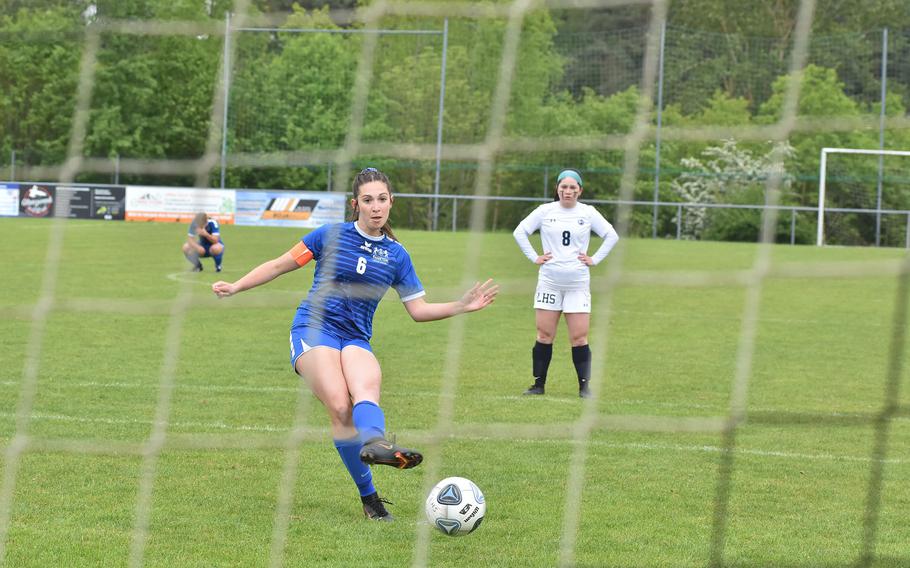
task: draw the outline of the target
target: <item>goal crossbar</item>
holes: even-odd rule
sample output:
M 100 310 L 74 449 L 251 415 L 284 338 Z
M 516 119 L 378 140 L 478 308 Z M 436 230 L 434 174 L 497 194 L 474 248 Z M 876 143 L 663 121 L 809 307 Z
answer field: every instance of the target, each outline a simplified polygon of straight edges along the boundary
M 819 172 L 818 216 L 817 235 L 817 246 L 822 246 L 824 243 L 824 215 L 825 211 L 826 169 L 827 154 L 860 154 L 884 156 L 888 155 L 897 156 L 910 156 L 910 151 L 843 148 L 826 147 L 821 149 Z

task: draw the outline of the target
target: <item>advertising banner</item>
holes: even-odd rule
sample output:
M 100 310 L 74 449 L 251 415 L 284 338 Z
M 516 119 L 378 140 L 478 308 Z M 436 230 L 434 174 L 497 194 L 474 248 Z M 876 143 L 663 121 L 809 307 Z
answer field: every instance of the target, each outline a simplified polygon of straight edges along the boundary
M 344 221 L 346 195 L 341 193 L 317 192 L 237 191 L 237 202 L 236 225 L 248 225 L 315 228 L 328 223 L 335 223 Z
M 126 208 L 126 187 L 110 187 L 106 188 L 92 188 L 92 217 L 97 219 L 112 220 L 124 220 Z
M 19 184 L 13 183 L 0 183 L 0 216 L 18 216 L 19 212 Z
M 126 205 L 125 220 L 130 221 L 144 221 L 189 223 L 198 212 L 205 212 L 223 224 L 234 224 L 234 214 L 236 207 L 235 190 L 160 187 L 144 186 L 126 186 Z
M 87 187 L 56 186 L 56 202 L 54 216 L 58 217 L 77 218 L 85 219 L 90 218 L 91 208 L 91 189 Z
M 101 188 L 57 185 L 56 192 L 55 216 L 60 217 L 90 219 L 123 220 L 125 209 L 125 187 Z
M 43 184 L 26 184 L 19 187 L 19 215 L 27 217 L 45 217 L 52 216 L 54 212 L 55 188 L 53 185 Z

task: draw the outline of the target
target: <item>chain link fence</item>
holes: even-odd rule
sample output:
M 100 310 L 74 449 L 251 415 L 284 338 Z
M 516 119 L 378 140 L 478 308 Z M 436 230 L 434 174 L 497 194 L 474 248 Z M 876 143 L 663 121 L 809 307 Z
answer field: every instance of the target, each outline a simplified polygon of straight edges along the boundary
M 452 156 L 451 148 L 482 143 L 489 127 L 489 107 L 496 84 L 504 23 L 453 21 L 445 39 L 441 21 L 416 19 L 377 34 L 362 103 L 363 120 L 352 118 L 361 50 L 368 35 L 342 30 L 225 27 L 232 42 L 221 172 L 212 170 L 211 186 L 343 190 L 347 185 L 334 171 L 339 149 L 350 148 L 355 166 L 368 163 L 386 169 L 400 193 L 466 195 L 475 192 L 477 161 Z M 508 137 L 532 142 L 497 155 L 491 196 L 542 198 L 552 195 L 554 174 L 566 166 L 583 171 L 587 199 L 616 200 L 622 171 L 623 147 L 608 140 L 628 132 L 642 79 L 648 30 L 641 28 L 571 34 L 532 22 L 522 40 L 534 44 L 517 63 L 506 130 Z M 659 73 L 653 108 L 654 132 L 642 149 L 630 231 L 642 236 L 675 237 L 679 223 L 677 209 L 663 204 L 687 203 L 678 190 L 680 175 L 716 175 L 686 167 L 693 159 L 707 161 L 705 152 L 735 138 L 745 155 L 760 156 L 769 150 L 761 136 L 779 114 L 792 41 L 681 29 L 671 25 L 661 30 Z M 135 183 L 185 184 L 190 176 L 130 173 L 130 159 L 198 160 L 211 122 L 211 95 L 219 86 L 219 63 L 227 51 L 220 35 L 135 36 L 110 32 L 101 36 L 85 153 L 109 161 L 103 173 L 82 173 L 80 181 Z M 785 165 L 790 182 L 780 203 L 791 208 L 816 207 L 820 147 L 910 149 L 910 132 L 903 121 L 910 101 L 910 30 L 875 30 L 812 38 L 798 125 L 790 140 L 795 152 Z M 76 34 L 2 34 L 0 60 L 16 71 L 14 52 L 28 46 L 32 57 L 59 63 L 29 85 L 0 85 L 4 131 L 0 137 L 1 177 L 22 179 L 37 166 L 61 162 L 72 117 L 58 109 L 71 107 L 81 44 Z M 828 165 L 829 243 L 904 246 L 906 211 L 910 211 L 910 159 L 839 156 Z M 465 227 L 467 198 L 442 207 L 438 200 L 417 200 L 398 222 L 413 228 Z M 712 206 L 706 216 L 708 227 L 728 222 L 742 226 L 689 237 L 752 239 L 749 227 L 759 226 L 750 214 L 739 221 L 718 214 Z M 529 202 L 501 200 L 490 210 L 489 227 L 496 230 L 512 227 L 528 212 Z M 712 203 L 762 207 L 761 180 L 715 197 Z M 175 53 L 195 64 L 197 87 L 166 81 Z M 604 137 L 605 144 L 563 148 L 548 141 L 554 137 Z M 40 129 L 40 108 L 50 100 L 58 112 L 51 129 Z M 126 100 L 123 81 L 144 86 L 145 98 Z M 348 147 L 351 129 L 360 129 L 360 141 L 370 150 Z M 265 155 L 261 163 L 232 164 L 234 156 L 254 156 Z M 148 124 L 164 124 L 157 134 L 147 132 Z M 415 158 L 402 157 L 413 145 Z

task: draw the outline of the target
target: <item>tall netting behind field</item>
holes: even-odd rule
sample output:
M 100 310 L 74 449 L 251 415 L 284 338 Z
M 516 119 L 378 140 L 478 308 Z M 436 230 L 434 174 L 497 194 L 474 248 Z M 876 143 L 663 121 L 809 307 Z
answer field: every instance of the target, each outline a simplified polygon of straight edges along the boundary
M 91 159 L 78 174 L 77 181 L 193 184 L 197 173 L 190 162 L 152 173 L 142 160 L 193 160 L 215 151 L 208 186 L 318 189 L 338 189 L 335 149 L 348 139 L 359 53 L 364 41 L 376 41 L 368 82 L 369 93 L 358 112 L 358 150 L 394 173 L 405 193 L 467 195 L 475 183 L 477 167 L 469 151 L 452 151 L 459 145 L 480 143 L 490 125 L 486 116 L 493 94 L 504 29 L 501 19 L 451 17 L 446 39 L 444 19 L 421 15 L 390 19 L 371 36 L 321 12 L 303 13 L 238 25 L 211 13 L 187 33 L 138 32 L 135 25 L 98 25 L 97 82 L 91 85 L 87 134 L 82 152 Z M 691 210 L 695 203 L 679 176 L 756 178 L 754 171 L 713 171 L 707 164 L 710 154 L 733 139 L 736 157 L 760 161 L 771 153 L 769 125 L 780 118 L 793 42 L 786 38 L 700 32 L 668 22 L 661 31 L 651 123 L 656 129 L 640 159 L 630 229 L 634 235 L 723 240 L 757 240 L 762 203 L 760 183 L 713 184 L 722 190 L 700 189 L 713 208 L 704 213 Z M 590 176 L 589 196 L 615 209 L 622 169 L 621 137 L 630 132 L 649 33 L 644 9 L 619 5 L 591 10 L 588 19 L 554 5 L 548 17 L 528 20 L 504 130 L 508 136 L 552 137 L 545 149 L 502 155 L 494 166 L 495 196 L 532 202 L 552 196 L 552 174 L 570 162 Z M 907 31 L 880 30 L 816 35 L 808 47 L 803 96 L 797 109 L 798 122 L 784 166 L 788 181 L 780 200 L 787 218 L 778 229 L 780 242 L 811 243 L 819 147 L 905 148 L 906 127 L 901 120 L 908 100 Z M 5 30 L 7 68 L 34 78 L 6 86 L 6 101 L 23 101 L 25 115 L 5 106 L 0 161 L 11 178 L 51 179 L 65 152 L 72 116 L 48 117 L 48 113 L 73 97 L 85 29 L 64 31 Z M 418 228 L 468 228 L 468 200 L 415 198 L 394 214 L 399 225 Z M 499 199 L 486 219 L 494 230 L 516 223 L 522 207 Z M 589 149 L 555 142 L 565 134 L 610 138 L 607 148 Z M 41 52 L 47 64 L 33 69 L 21 65 Z M 216 92 L 225 101 L 214 117 L 210 105 Z M 443 159 L 437 159 L 436 141 L 451 145 Z M 223 83 L 221 58 L 227 55 L 229 82 Z M 678 127 L 701 128 L 698 134 L 679 135 Z M 174 69 L 193 68 L 193 77 L 183 78 Z M 734 212 L 719 206 L 730 204 L 752 209 Z M 703 230 L 693 232 L 691 218 L 699 218 Z M 577 24 L 586 20 L 603 24 L 601 29 Z M 204 133 L 210 124 L 216 127 L 211 141 Z
M 556 50 L 570 62 L 566 69 L 558 88 L 567 90 L 575 97 L 582 97 L 587 89 L 602 96 L 609 96 L 640 84 L 647 33 L 647 28 L 632 28 L 634 29 L 593 32 L 559 33 L 555 39 Z
M 51 101 L 66 102 L 68 107 L 74 90 L 80 55 L 84 39 L 81 33 L 24 29 L 4 29 L 0 37 L 0 56 L 6 77 L 28 75 L 31 81 L 7 81 L 3 86 L 0 108 L 3 116 L 0 149 L 1 161 L 9 179 L 15 179 L 17 166 L 46 163 L 60 163 L 65 155 L 71 117 L 61 117 L 53 122 L 48 116 L 55 116 L 60 110 Z M 57 66 L 48 66 L 39 72 L 29 68 L 28 62 L 35 60 L 54 61 Z M 28 105 L 30 112 L 24 113 L 15 103 Z M 28 140 L 41 141 L 41 144 L 26 144 Z M 47 122 L 51 122 L 56 128 L 47 128 Z
M 331 187 L 332 150 L 344 145 L 350 126 L 358 62 L 366 34 L 375 34 L 373 72 L 367 85 L 365 125 L 361 142 L 368 144 L 434 144 L 437 136 L 443 29 L 400 29 L 371 32 L 340 29 L 329 22 L 297 17 L 289 20 L 283 28 L 245 28 L 232 34 L 236 50 L 228 109 L 226 153 L 293 153 L 309 163 L 303 168 L 233 169 L 228 172 L 227 185 L 231 187 L 277 187 L 319 189 Z M 388 124 L 404 124 L 406 128 L 392 129 Z
M 392 220 L 396 227 L 461 229 L 457 235 L 413 231 L 409 251 L 447 301 L 490 275 L 502 282 L 501 312 L 484 312 L 421 328 L 418 334 L 377 338 L 400 349 L 380 356 L 403 383 L 387 403 L 428 458 L 415 475 L 383 478 L 401 512 L 395 525 L 351 525 L 338 510 L 334 480 L 351 486 L 328 444 L 327 420 L 301 379 L 270 386 L 260 381 L 285 363 L 285 335 L 276 346 L 261 323 L 299 302 L 303 283 L 215 303 L 207 282 L 178 272 L 135 279 L 153 261 L 144 250 L 178 250 L 122 232 L 105 257 L 75 275 L 64 260 L 88 256 L 86 226 L 63 219 L 21 225 L 18 242 L 46 239 L 42 256 L 3 255 L 1 274 L 17 278 L 0 310 L 22 364 L 0 380 L 5 422 L 0 510 L 0 560 L 27 562 L 59 538 L 57 520 L 76 544 L 55 560 L 103 564 L 114 545 L 130 567 L 231 562 L 278 566 L 764 566 L 907 565 L 907 482 L 905 360 L 910 264 L 896 255 L 868 259 L 842 251 L 772 246 L 812 226 L 819 146 L 910 143 L 901 98 L 910 82 L 907 58 L 896 57 L 886 72 L 891 103 L 880 118 L 882 38 L 873 33 L 817 38 L 811 33 L 817 2 L 801 0 L 788 41 L 692 32 L 667 25 L 668 1 L 653 0 L 639 25 L 607 33 L 560 34 L 555 11 L 601 16 L 624 2 L 376 2 L 355 11 L 263 15 L 241 0 L 223 21 L 211 1 L 197 19 L 168 19 L 169 2 L 158 17 L 90 17 L 79 43 L 68 38 L 49 52 L 79 70 L 63 109 L 52 149 L 22 171 L 62 182 L 117 173 L 144 182 L 170 180 L 200 188 L 227 187 L 346 190 L 353 173 L 370 164 L 388 173 L 397 191 Z M 536 331 L 530 305 L 537 281 L 507 233 L 539 203 L 552 197 L 554 175 L 562 166 L 582 171 L 585 193 L 623 237 L 591 281 L 591 399 L 553 386 L 548 398 L 519 397 Z M 843 157 L 831 165 L 831 244 L 910 243 L 910 162 L 900 158 Z M 466 540 L 444 540 L 424 518 L 421 500 L 439 479 L 466 471 L 487 491 L 489 520 Z M 237 231 L 230 245 L 251 268 L 299 237 Z M 643 241 L 653 231 L 660 237 L 749 241 L 746 245 Z M 7 117 L 6 150 L 35 133 Z M 167 67 L 195 69 L 193 83 L 161 82 Z M 846 282 L 869 278 L 873 293 L 845 296 Z M 893 33 L 893 54 L 907 54 L 910 35 Z M 61 502 L 49 497 L 58 478 L 68 479 Z M 421 197 L 441 187 L 449 196 L 443 205 Z M 412 322 L 399 312 L 379 312 L 383 322 Z

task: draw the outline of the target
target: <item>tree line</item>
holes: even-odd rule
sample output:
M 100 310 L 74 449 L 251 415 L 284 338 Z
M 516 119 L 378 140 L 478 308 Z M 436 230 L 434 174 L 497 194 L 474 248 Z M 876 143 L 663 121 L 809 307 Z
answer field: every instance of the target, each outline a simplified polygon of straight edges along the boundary
M 608 10 L 540 10 L 529 13 L 524 22 L 505 129 L 508 136 L 535 138 L 623 135 L 631 129 L 637 108 L 650 13 L 645 6 Z M 0 0 L 0 165 L 14 152 L 21 166 L 59 164 L 66 157 L 86 28 L 104 19 L 154 19 L 223 23 L 234 2 L 226 0 L 110 0 L 104 1 Z M 671 4 L 667 20 L 661 117 L 663 127 L 729 126 L 742 127 L 772 125 L 781 114 L 798 1 L 770 0 L 742 3 L 701 0 Z M 170 159 L 199 158 L 206 147 L 223 48 L 222 35 L 135 35 L 102 33 L 98 54 L 84 154 L 92 157 Z M 268 32 L 233 32 L 235 46 L 229 102 L 227 146 L 229 153 L 331 150 L 343 146 L 351 124 L 350 114 L 363 34 Z M 783 204 L 815 206 L 819 150 L 824 146 L 878 148 L 883 28 L 887 23 L 889 67 L 885 106 L 888 118 L 904 117 L 910 89 L 910 72 L 903 63 L 910 55 L 910 17 L 895 1 L 841 1 L 837 12 L 818 2 L 798 116 L 822 120 L 866 118 L 871 127 L 846 131 L 799 132 L 790 137 Z M 443 45 L 439 34 L 379 36 L 361 136 L 366 142 L 435 144 Z M 443 143 L 476 145 L 487 136 L 506 26 L 504 19 L 449 19 Z M 620 150 L 562 151 L 549 149 L 498 156 L 492 194 L 506 196 L 541 196 L 549 186 L 543 175 L 567 166 L 584 171 L 588 198 L 616 199 L 623 160 Z M 771 148 L 766 142 L 732 142 L 723 137 L 708 142 L 663 141 L 661 149 L 659 200 L 680 203 L 706 193 L 692 190 L 693 179 L 732 175 L 730 163 L 761 163 Z M 227 187 L 317 189 L 332 184 L 328 163 L 308 167 L 229 168 Z M 844 157 L 832 163 L 832 197 L 840 207 L 876 207 L 877 159 Z M 282 29 L 352 30 L 358 25 L 334 20 L 330 7 L 353 8 L 352 3 L 252 1 L 252 11 L 290 11 Z M 435 173 L 433 162 L 396 160 L 377 154 L 355 159 L 387 169 L 399 192 L 432 192 Z M 883 169 L 886 208 L 910 209 L 910 163 L 888 158 Z M 761 172 L 748 171 L 735 183 L 712 184 L 713 202 L 763 203 Z M 444 193 L 473 194 L 476 164 L 448 160 L 442 165 L 441 188 Z M 717 217 L 689 236 L 697 238 L 753 238 L 754 219 L 722 219 Z M 640 201 L 654 199 L 656 141 L 644 144 L 635 196 Z M 430 203 L 413 200 L 395 211 L 394 223 L 417 227 L 430 226 Z M 383 29 L 441 31 L 442 18 L 397 16 L 382 19 Z M 512 226 L 531 207 L 529 203 L 498 204 L 490 210 L 490 228 Z M 866 243 L 872 239 L 869 216 L 841 216 L 845 238 Z M 122 183 L 191 184 L 184 176 L 121 176 Z M 886 148 L 910 148 L 908 131 L 894 126 L 886 131 Z M 651 234 L 651 208 L 633 210 L 632 232 Z M 666 208 L 658 220 L 659 234 L 675 232 L 675 211 Z M 79 181 L 110 182 L 108 175 L 83 174 Z M 442 207 L 443 227 L 458 212 Z M 740 155 L 722 167 L 710 160 Z M 897 239 L 903 228 L 896 224 L 886 227 Z M 211 186 L 220 184 L 219 172 L 212 171 Z M 813 231 L 808 227 L 798 240 L 809 240 Z

